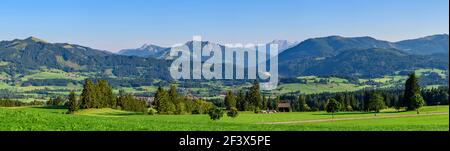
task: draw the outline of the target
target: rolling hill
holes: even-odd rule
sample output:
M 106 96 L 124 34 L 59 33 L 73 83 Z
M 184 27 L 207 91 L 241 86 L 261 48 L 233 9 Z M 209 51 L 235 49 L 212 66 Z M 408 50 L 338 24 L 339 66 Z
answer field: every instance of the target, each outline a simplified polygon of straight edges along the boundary
M 170 79 L 165 75 L 169 74 L 166 68 L 168 66 L 167 61 L 150 58 L 145 58 L 119 55 L 111 53 L 107 51 L 98 50 L 78 45 L 63 43 L 50 43 L 34 37 L 32 37 L 25 39 L 17 39 L 10 41 L 0 41 L 0 62 L 6 62 L 6 65 L 0 68 L 0 72 L 4 72 L 10 75 L 27 74 L 32 70 L 39 70 L 43 68 L 50 69 L 59 69 L 70 72 L 74 71 L 79 72 L 94 72 L 96 77 L 102 77 L 105 71 L 110 71 L 114 75 L 118 77 L 130 77 L 156 79 Z
M 443 69 L 447 70 L 449 61 L 448 54 L 448 35 L 438 35 L 427 38 L 422 38 L 394 43 L 375 39 L 370 37 L 346 37 L 334 36 L 319 38 L 308 39 L 285 51 L 279 55 L 279 73 L 284 77 L 295 77 L 305 75 L 340 75 L 347 76 L 376 77 L 388 73 L 392 73 L 399 70 L 407 70 L 422 67 Z M 444 50 L 447 44 L 447 51 Z M 426 45 L 430 49 L 425 49 Z M 423 53 L 414 53 L 419 51 Z

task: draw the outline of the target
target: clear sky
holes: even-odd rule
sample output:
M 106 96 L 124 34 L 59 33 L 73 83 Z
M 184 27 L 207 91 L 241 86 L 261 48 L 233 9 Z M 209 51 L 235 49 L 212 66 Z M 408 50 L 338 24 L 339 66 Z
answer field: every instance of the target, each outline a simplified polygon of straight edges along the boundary
M 421 37 L 434 34 L 449 33 L 449 0 L 443 0 L 38 0 L 1 0 L 0 5 L 0 40 L 22 39 L 31 36 L 35 36 L 50 42 L 65 42 L 83 45 L 103 50 L 118 51 L 119 49 L 140 47 L 143 43 L 149 43 L 166 46 L 191 40 L 193 35 L 201 35 L 206 40 L 222 43 L 264 43 L 276 39 L 284 39 L 292 41 L 301 41 L 307 38 L 333 35 L 350 36 L 370 36 L 380 39 L 394 41 Z

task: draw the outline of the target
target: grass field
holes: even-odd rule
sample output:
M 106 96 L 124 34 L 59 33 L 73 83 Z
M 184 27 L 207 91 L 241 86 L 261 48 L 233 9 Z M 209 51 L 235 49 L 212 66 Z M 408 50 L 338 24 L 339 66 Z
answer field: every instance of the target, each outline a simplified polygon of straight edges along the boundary
M 279 86 L 278 87 L 274 92 L 282 94 L 293 92 L 297 92 L 299 91 L 304 94 L 311 94 L 316 93 L 331 92 L 329 93 L 338 92 L 344 92 L 348 91 L 348 92 L 360 90 L 364 88 L 366 86 L 360 86 L 348 83 L 337 83 L 321 84 L 317 83 L 305 84 L 301 84 L 296 83 L 292 84 L 283 84 Z
M 324 112 L 320 112 L 261 114 L 257 114 L 246 112 L 241 112 L 237 118 L 231 118 L 224 116 L 220 121 L 211 121 L 207 115 L 145 115 L 138 113 L 121 111 L 110 109 L 98 109 L 82 110 L 73 115 L 64 114 L 66 109 L 55 109 L 39 107 L 0 108 L 0 130 L 27 131 L 88 131 L 92 130 L 109 131 L 113 130 L 128 131 L 223 131 L 242 131 L 246 130 L 257 131 L 449 131 L 449 106 L 432 106 L 422 108 L 420 115 L 416 115 L 415 112 L 397 112 L 391 109 L 378 114 L 375 119 L 374 114 L 361 112 L 344 112 L 336 114 L 334 120 L 331 119 L 331 115 Z M 275 122 L 287 122 L 285 123 L 277 123 Z

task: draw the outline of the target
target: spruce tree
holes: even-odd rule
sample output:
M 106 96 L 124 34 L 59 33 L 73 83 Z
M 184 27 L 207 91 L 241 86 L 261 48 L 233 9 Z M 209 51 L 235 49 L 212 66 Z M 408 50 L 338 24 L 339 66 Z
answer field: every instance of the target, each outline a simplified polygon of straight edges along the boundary
M 418 81 L 416 77 L 415 73 L 411 73 L 406 81 L 405 86 L 405 87 L 404 95 L 401 107 L 402 106 L 407 108 L 407 110 L 412 110 L 416 109 L 412 106 L 414 104 L 412 104 L 414 100 L 412 100 L 412 96 L 413 98 L 416 94 L 420 95 L 420 86 L 418 85 Z
M 179 100 L 178 99 L 177 89 L 175 85 L 171 85 L 168 93 L 170 101 L 171 101 L 175 104 L 178 103 Z
M 165 95 L 167 95 L 164 93 L 166 93 L 164 89 L 160 86 L 159 86 L 154 96 L 154 100 L 153 104 L 154 108 L 158 111 L 160 110 L 160 104 L 162 103 L 160 103 Z
M 334 118 L 334 113 L 338 112 L 340 108 L 340 103 L 334 99 L 332 97 L 330 100 L 329 98 L 325 105 L 325 108 L 328 113 L 332 113 L 332 118 Z
M 67 105 L 68 111 L 68 113 L 71 114 L 78 110 L 79 108 L 78 99 L 77 101 L 76 96 L 74 92 L 73 91 L 69 94 L 68 103 L 68 107 Z
M 299 111 L 304 112 L 309 110 L 309 107 L 307 103 L 306 102 L 305 96 L 304 95 L 300 95 L 298 98 L 299 107 Z
M 171 111 L 168 112 L 172 113 L 181 114 L 181 113 L 184 109 L 184 105 L 179 97 L 177 93 L 177 89 L 176 85 L 171 85 L 169 90 L 168 92 L 169 102 L 171 102 L 167 104 L 168 106 L 168 110 L 171 110 Z M 170 103 L 174 105 L 175 109 L 173 111 L 171 109 L 172 105 L 171 107 Z
M 175 105 L 171 100 L 169 95 L 163 88 L 159 87 L 156 94 L 155 95 L 155 108 L 158 112 L 160 114 L 171 114 L 175 113 L 176 109 Z
M 380 110 L 385 108 L 385 103 L 383 97 L 377 92 L 373 92 L 370 96 L 369 102 L 368 107 L 369 105 L 369 111 L 374 111 L 376 117 L 376 114 L 380 112 Z
M 225 100 L 224 101 L 227 109 L 231 109 L 233 106 L 235 109 L 236 105 L 236 99 L 233 93 L 231 92 L 233 91 L 228 91 L 225 97 Z
M 236 103 L 237 101 L 236 106 L 236 107 L 239 111 L 243 111 L 245 110 L 244 106 L 245 100 L 245 96 L 242 90 L 239 90 L 238 94 L 236 98 Z
M 260 88 L 259 83 L 256 79 L 250 89 L 249 96 L 249 104 L 250 102 L 252 106 L 255 111 L 261 108 L 261 104 L 262 100 L 260 92 Z
M 80 107 L 84 109 L 93 108 L 94 106 L 94 102 L 96 101 L 95 88 L 95 87 L 91 80 L 87 79 L 86 79 L 84 83 L 82 92 L 81 97 L 81 105 Z
M 267 99 L 265 95 L 263 95 L 262 98 L 262 104 L 261 109 L 263 110 L 267 110 L 267 106 L 268 102 L 267 104 Z

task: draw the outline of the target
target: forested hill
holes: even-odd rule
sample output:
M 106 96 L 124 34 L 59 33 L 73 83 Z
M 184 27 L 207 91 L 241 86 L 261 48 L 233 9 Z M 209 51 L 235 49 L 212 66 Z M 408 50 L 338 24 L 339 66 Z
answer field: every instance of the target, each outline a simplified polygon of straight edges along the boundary
M 336 36 L 309 39 L 302 42 L 296 46 L 285 51 L 279 55 L 279 72 L 284 77 L 293 77 L 305 75 L 335 75 L 369 77 L 374 77 L 395 72 L 401 70 L 412 70 L 418 68 L 435 68 L 447 70 L 449 61 L 448 52 L 448 35 L 437 35 L 416 39 L 402 41 L 394 43 L 375 39 L 370 37 L 352 37 L 352 38 Z
M 17 39 L 10 41 L 0 41 L 0 60 L 2 64 L 0 72 L 4 72 L 10 75 L 22 74 L 26 74 L 31 70 L 38 70 L 43 68 L 54 69 L 61 69 L 65 71 L 91 72 L 98 73 L 96 76 L 101 76 L 105 71 L 109 71 L 117 77 L 141 77 L 153 79 L 169 79 L 167 69 L 168 65 L 168 61 L 149 58 L 145 58 L 119 55 L 104 51 L 94 49 L 78 45 L 63 43 L 50 43 L 34 37 L 31 37 L 23 40 Z

